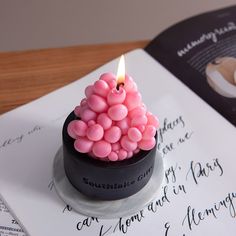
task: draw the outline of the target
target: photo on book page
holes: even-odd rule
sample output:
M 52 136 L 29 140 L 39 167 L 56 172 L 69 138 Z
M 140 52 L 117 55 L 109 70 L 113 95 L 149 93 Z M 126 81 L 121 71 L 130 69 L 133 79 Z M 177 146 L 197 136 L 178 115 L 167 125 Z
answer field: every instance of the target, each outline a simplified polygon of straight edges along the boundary
M 26 236 L 25 234 L 18 224 L 18 222 L 14 219 L 5 205 L 0 198 L 0 236 Z
M 183 21 L 171 27 L 160 34 L 147 46 L 145 50 L 158 61 L 168 70 L 189 87 L 204 100 L 235 126 L 236 126 L 236 6 L 232 6 L 227 8 L 202 14 Z

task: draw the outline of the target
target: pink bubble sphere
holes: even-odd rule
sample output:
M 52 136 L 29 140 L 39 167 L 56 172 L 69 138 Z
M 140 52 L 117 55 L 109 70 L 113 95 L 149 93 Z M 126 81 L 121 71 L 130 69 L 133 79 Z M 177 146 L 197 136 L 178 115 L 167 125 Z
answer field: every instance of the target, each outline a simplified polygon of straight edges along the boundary
M 128 132 L 128 136 L 131 141 L 135 142 L 139 142 L 142 138 L 142 134 L 139 129 L 135 127 L 130 127 L 132 128 L 129 128 Z
M 115 143 L 120 139 L 121 135 L 121 130 L 120 128 L 116 126 L 112 126 L 112 127 L 105 131 L 104 135 L 104 139 L 108 142 L 111 143 Z
M 153 138 L 147 139 L 143 139 L 138 143 L 138 147 L 143 150 L 150 150 L 155 147 L 156 141 L 154 137 Z
M 93 148 L 92 146 L 92 150 L 94 154 L 94 155 L 100 158 L 104 158 L 108 156 L 110 154 L 111 150 L 111 144 L 103 140 L 101 140 L 99 141 L 94 143 Z
M 126 94 L 126 98 L 124 102 L 125 105 L 129 111 L 132 110 L 138 106 L 140 106 L 142 99 L 141 94 L 138 92 L 131 92 L 133 93 L 128 93 Z
M 93 92 L 103 97 L 106 97 L 108 93 L 110 90 L 109 86 L 108 86 L 107 82 L 106 82 L 103 80 L 97 80 L 94 84 L 93 88 Z
M 104 130 L 106 130 L 110 128 L 112 124 L 112 120 L 111 119 L 107 114 L 108 113 L 102 113 L 98 115 L 97 119 L 97 123 L 101 125 L 102 126 Z
M 74 143 L 74 147 L 78 152 L 82 153 L 86 153 L 90 152 L 93 146 L 93 141 L 90 140 L 85 137 L 81 137 L 81 138 L 76 139 Z
M 112 151 L 111 152 L 108 156 L 108 159 L 111 161 L 117 161 L 118 159 L 118 154 L 116 152 Z
M 124 84 L 124 88 L 128 94 L 128 92 L 134 92 L 135 91 L 134 88 L 134 82 L 132 78 L 132 76 L 131 78 L 128 74 L 127 76 L 126 74 Z
M 141 150 L 138 148 L 136 148 L 133 153 L 136 154 Z
M 121 142 L 120 142 L 123 149 L 129 152 L 130 151 L 134 151 L 137 147 L 137 142 L 135 142 L 131 141 L 127 135 L 126 135 L 121 138 Z
M 74 110 L 74 114 L 78 117 L 80 117 L 81 106 L 80 108 L 80 106 L 76 106 Z
M 143 133 L 145 129 L 145 125 L 138 125 L 137 128 L 141 131 L 139 132 Z
M 81 109 L 80 116 L 80 117 L 83 121 L 87 122 L 91 120 L 95 120 L 97 116 L 96 112 L 95 112 L 92 110 L 88 108 L 86 109 Z
M 130 126 L 130 121 L 129 117 L 125 117 L 125 118 L 121 120 L 116 122 L 116 125 L 121 129 L 122 133 L 122 134 L 126 134 L 127 133 Z
M 123 119 L 127 116 L 128 112 L 127 107 L 125 105 L 121 104 L 119 104 L 111 106 L 108 110 L 108 114 L 110 118 L 114 121 L 119 121 Z
M 90 86 L 87 86 L 85 90 L 85 94 L 87 98 L 91 96 L 93 93 L 93 85 L 88 85 Z
M 133 155 L 133 151 L 129 151 L 127 154 L 127 159 L 131 158 Z
M 104 80 L 108 84 L 110 88 L 115 88 L 116 86 L 116 76 L 112 73 L 105 73 L 100 76 L 100 80 Z
M 111 90 L 109 92 L 107 96 L 107 101 L 109 105 L 113 105 L 121 103 L 123 103 L 123 101 L 124 101 L 126 97 L 126 93 L 124 89 L 120 86 L 119 90 L 115 88 L 114 88 Z
M 145 128 L 144 132 L 143 133 L 143 137 L 141 138 L 145 139 L 149 139 L 155 136 L 156 132 L 156 128 L 152 125 L 147 125 Z
M 75 126 L 76 120 L 74 120 L 70 122 L 67 127 L 67 132 L 70 137 L 74 139 L 76 139 L 77 136 L 75 132 Z
M 147 117 L 145 116 L 147 115 L 143 115 L 139 116 L 135 116 L 131 121 L 131 126 L 135 126 L 146 125 L 148 121 Z
M 88 126 L 91 126 L 96 124 L 97 123 L 93 120 L 89 120 L 87 123 Z
M 119 142 L 118 142 L 111 144 L 112 146 L 112 150 L 114 151 L 118 151 L 121 147 Z
M 83 98 L 80 103 L 80 106 L 83 107 L 87 106 L 87 99 L 85 98 Z
M 83 137 L 87 134 L 86 133 L 88 127 L 86 123 L 84 121 L 80 120 L 75 120 L 74 125 L 74 131 L 77 136 Z
M 106 82 L 110 82 L 112 80 L 116 80 L 116 76 L 112 73 L 105 73 L 101 75 L 99 79 L 100 80 L 104 80 Z
M 123 160 L 126 159 L 128 154 L 126 150 L 122 149 L 120 150 L 119 150 L 118 154 L 118 158 L 119 160 Z
M 151 125 L 153 125 L 156 129 L 159 128 L 159 121 L 156 116 L 155 117 L 152 113 L 148 112 L 146 114 L 148 120 L 148 124 Z
M 88 98 L 88 101 L 87 101 L 90 108 L 95 112 L 103 112 L 107 110 L 108 106 L 105 99 L 100 96 L 93 94 Z
M 87 138 L 93 141 L 98 141 L 102 139 L 104 134 L 104 131 L 101 125 L 97 124 L 93 124 L 95 125 L 92 125 L 88 127 L 86 135 L 87 135 Z
M 136 116 L 143 116 L 146 114 L 146 110 L 145 107 L 141 106 L 139 106 L 137 107 L 132 110 L 130 110 L 128 114 L 130 118 L 134 118 Z

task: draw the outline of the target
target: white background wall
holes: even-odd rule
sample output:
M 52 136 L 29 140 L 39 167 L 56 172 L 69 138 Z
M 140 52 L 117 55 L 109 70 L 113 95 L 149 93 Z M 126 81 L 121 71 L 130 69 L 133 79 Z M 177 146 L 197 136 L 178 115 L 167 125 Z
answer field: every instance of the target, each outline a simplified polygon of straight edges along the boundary
M 187 17 L 203 12 L 235 4 L 236 0 L 137 0 L 55 0 L 0 0 L 0 51 L 5 51 L 57 47 L 85 44 L 92 44 L 147 39 L 151 39 L 157 34 L 169 26 Z

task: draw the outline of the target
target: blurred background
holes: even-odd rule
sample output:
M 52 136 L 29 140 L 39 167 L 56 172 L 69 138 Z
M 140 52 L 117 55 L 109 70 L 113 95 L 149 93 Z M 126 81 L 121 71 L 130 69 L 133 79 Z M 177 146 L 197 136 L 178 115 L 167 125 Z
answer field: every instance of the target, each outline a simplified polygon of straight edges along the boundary
M 121 0 L 117 1 L 107 0 L 29 0 L 0 0 L 0 51 L 9 51 L 71 46 L 74 45 L 95 44 L 130 41 L 136 40 L 151 39 L 163 30 L 175 23 L 186 18 L 197 14 L 235 4 L 235 0 L 181 0 L 175 1 L 165 0 Z

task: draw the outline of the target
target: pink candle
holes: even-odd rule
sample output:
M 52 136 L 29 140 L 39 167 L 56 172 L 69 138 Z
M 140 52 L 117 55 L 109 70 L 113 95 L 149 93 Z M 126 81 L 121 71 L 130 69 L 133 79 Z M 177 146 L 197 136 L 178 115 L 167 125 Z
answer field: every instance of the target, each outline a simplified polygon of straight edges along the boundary
M 131 77 L 125 74 L 124 61 L 124 57 L 122 56 L 119 64 L 117 76 L 110 73 L 103 74 L 93 85 L 89 85 L 85 90 L 86 97 L 81 101 L 80 105 L 75 108 L 75 115 L 81 120 L 73 121 L 68 125 L 68 134 L 75 140 L 74 145 L 76 150 L 83 153 L 87 153 L 101 160 L 110 161 L 119 161 L 130 158 L 141 150 L 151 150 L 155 145 L 155 136 L 159 123 L 156 117 L 146 110 L 146 106 L 142 102 L 142 98 L 137 88 L 136 84 Z

